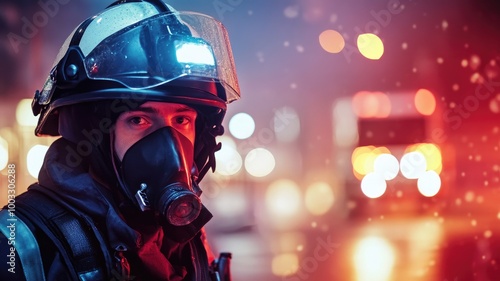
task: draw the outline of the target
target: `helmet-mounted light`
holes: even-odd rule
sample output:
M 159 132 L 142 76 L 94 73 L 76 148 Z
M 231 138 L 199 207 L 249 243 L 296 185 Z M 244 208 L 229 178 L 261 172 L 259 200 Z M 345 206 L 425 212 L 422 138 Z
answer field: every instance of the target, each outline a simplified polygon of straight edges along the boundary
M 178 40 L 175 44 L 175 48 L 177 63 L 185 64 L 185 68 L 192 69 L 196 67 L 205 67 L 207 66 L 216 71 L 215 67 L 215 58 L 213 52 L 211 48 L 207 43 L 202 40 L 182 41 Z
M 35 115 L 40 114 L 39 123 L 35 130 L 36 135 L 59 135 L 61 130 L 58 126 L 59 113 L 58 108 L 80 103 L 134 97 L 139 93 L 146 100 L 186 103 L 218 109 L 219 115 L 212 123 L 220 124 L 227 104 L 240 98 L 240 92 L 227 30 L 220 22 L 209 16 L 197 13 L 158 10 L 156 6 L 146 1 L 132 1 L 115 5 L 93 17 L 87 19 L 67 38 L 54 62 L 52 70 L 42 89 L 36 92 L 32 106 Z

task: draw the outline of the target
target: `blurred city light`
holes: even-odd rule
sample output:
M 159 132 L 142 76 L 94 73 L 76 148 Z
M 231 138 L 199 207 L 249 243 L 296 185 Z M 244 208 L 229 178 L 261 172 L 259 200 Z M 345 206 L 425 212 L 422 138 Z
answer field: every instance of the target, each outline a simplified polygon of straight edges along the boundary
M 27 166 L 28 172 L 32 177 L 37 178 L 43 162 L 45 155 L 48 150 L 49 147 L 45 145 L 34 145 L 34 146 L 30 148 L 27 154 Z
M 441 186 L 441 180 L 438 174 L 434 171 L 431 170 L 424 173 L 418 178 L 417 183 L 418 189 L 421 194 L 427 197 L 431 197 L 436 195 L 439 191 Z
M 363 34 L 360 34 L 357 39 L 357 45 L 358 49 L 362 55 L 369 59 L 376 60 L 380 59 L 384 53 L 384 45 L 381 39 L 376 35 L 372 33 L 367 33 Z
M 492 112 L 497 114 L 500 113 L 500 94 L 498 94 L 494 97 L 496 98 L 491 99 L 489 103 L 489 110 Z
M 362 176 L 374 171 L 375 161 L 378 156 L 382 154 L 390 154 L 390 151 L 385 147 L 363 146 L 354 149 L 351 158 L 353 169 L 354 175 L 360 180 Z
M 408 179 L 417 179 L 425 172 L 427 168 L 427 164 L 425 156 L 421 152 L 417 151 L 412 151 L 414 152 L 405 153 L 401 159 L 400 164 L 400 168 L 402 175 Z
M 387 184 L 382 175 L 372 172 L 368 173 L 365 177 L 364 176 L 361 182 L 361 189 L 364 195 L 370 198 L 377 198 L 383 195 L 385 192 L 387 188 Z
M 353 173 L 356 177 L 356 178 L 360 179 L 370 171 L 365 168 L 365 166 L 371 167 L 369 166 L 371 165 L 365 165 L 366 162 L 370 162 L 371 160 L 371 151 L 375 148 L 372 146 L 361 146 L 363 147 L 359 147 L 355 148 L 353 152 L 351 157 L 351 161 L 353 169 Z M 375 157 L 374 159 L 373 157 L 373 163 L 374 161 Z
M 291 142 L 296 140 L 300 134 L 300 120 L 298 114 L 292 107 L 285 106 L 275 111 L 274 118 L 273 122 L 275 135 L 277 140 L 281 142 Z
M 267 189 L 265 196 L 266 207 L 270 214 L 272 214 L 276 219 L 283 218 L 290 218 L 298 213 L 301 205 L 302 197 L 300 189 L 298 185 L 294 182 L 290 180 L 285 179 L 281 179 L 275 181 L 271 183 Z
M 283 276 L 292 275 L 296 273 L 298 271 L 299 267 L 299 258 L 297 254 L 293 253 L 287 253 L 285 254 L 280 254 L 273 257 L 271 265 L 272 269 L 272 273 L 277 276 Z
M 315 182 L 309 186 L 306 190 L 305 195 L 305 206 L 310 213 L 317 216 L 322 215 L 328 212 L 333 206 L 335 197 L 332 189 L 330 185 L 324 182 Z
M 245 113 L 236 113 L 229 121 L 229 130 L 230 132 L 235 138 L 240 139 L 245 139 L 250 137 L 254 132 L 255 128 L 255 124 L 254 120 L 249 114 Z
M 0 138 L 0 171 L 4 169 L 7 165 L 9 160 L 8 145 L 7 141 L 1 137 Z
M 342 51 L 345 45 L 345 41 L 343 37 L 338 31 L 332 30 L 324 30 L 319 36 L 319 42 L 322 48 L 326 51 L 330 53 L 338 53 Z
M 375 160 L 374 163 L 374 172 L 378 173 L 378 174 L 382 175 L 385 180 L 391 180 L 395 178 L 399 172 L 399 163 L 396 157 L 391 154 L 385 153 L 381 153 L 383 154 L 378 155 Z
M 418 112 L 424 115 L 432 115 L 434 112 L 436 108 L 436 100 L 433 94 L 428 90 L 424 89 L 420 89 L 416 92 L 415 97 L 415 106 Z
M 22 99 L 18 104 L 16 110 L 16 119 L 19 125 L 24 126 L 36 126 L 38 121 L 38 118 L 34 116 L 31 107 L 32 100 L 30 99 Z
M 236 146 L 234 142 L 230 137 L 226 136 L 221 136 L 216 139 L 221 142 L 222 146 L 220 150 L 215 153 L 216 157 L 216 168 L 217 166 L 216 173 L 223 175 L 227 175 L 227 176 L 236 174 L 240 171 L 243 164 L 242 158 L 236 149 Z
M 227 146 L 229 146 L 235 149 L 236 149 L 237 146 L 235 141 L 230 136 L 226 135 L 221 135 L 223 136 L 217 136 L 216 141 L 221 143 L 222 145 L 222 147 Z
M 404 152 L 420 152 L 424 156 L 426 165 L 426 170 L 432 170 L 440 174 L 442 169 L 442 155 L 440 150 L 438 146 L 434 144 L 430 143 L 420 143 L 409 146 Z
M 367 237 L 358 242 L 355 248 L 353 257 L 355 273 L 357 277 L 356 281 L 387 281 L 391 280 L 391 276 L 396 259 L 395 254 L 395 250 L 391 244 L 385 239 L 378 237 L 370 236 L 372 237 Z
M 275 166 L 275 158 L 272 153 L 268 150 L 264 148 L 255 148 L 250 151 L 246 156 L 244 161 L 244 165 L 247 172 L 251 175 L 255 177 L 263 177 L 268 175 L 274 170 Z

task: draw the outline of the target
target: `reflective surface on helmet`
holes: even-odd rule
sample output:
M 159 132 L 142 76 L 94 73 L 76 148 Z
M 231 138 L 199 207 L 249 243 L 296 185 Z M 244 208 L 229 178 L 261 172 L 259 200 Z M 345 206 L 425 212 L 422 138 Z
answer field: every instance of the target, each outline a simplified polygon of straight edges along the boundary
M 158 9 L 150 3 L 146 2 L 138 2 L 134 3 L 128 3 L 114 6 L 95 16 L 95 18 L 89 25 L 82 36 L 80 46 L 82 53 L 86 56 L 98 45 L 106 38 L 124 28 L 152 16 L 159 14 Z
M 164 84 L 181 77 L 188 77 L 199 81 L 220 82 L 226 90 L 227 103 L 239 98 L 239 87 L 236 76 L 233 58 L 229 43 L 227 32 L 220 22 L 210 17 L 201 14 L 188 12 L 181 12 L 154 16 L 125 28 L 106 38 L 91 51 L 85 59 L 85 65 L 88 77 L 92 79 L 109 80 L 117 81 L 132 89 L 145 89 Z
M 159 13 L 157 9 L 151 3 L 145 2 L 133 2 L 112 7 L 93 17 L 94 19 L 86 28 L 84 33 L 81 38 L 79 46 L 85 56 L 89 53 L 103 40 L 114 33 L 126 27 L 139 21 Z M 52 67 L 56 66 L 65 55 L 75 34 L 82 31 L 78 25 L 66 39 L 60 49 L 53 63 Z

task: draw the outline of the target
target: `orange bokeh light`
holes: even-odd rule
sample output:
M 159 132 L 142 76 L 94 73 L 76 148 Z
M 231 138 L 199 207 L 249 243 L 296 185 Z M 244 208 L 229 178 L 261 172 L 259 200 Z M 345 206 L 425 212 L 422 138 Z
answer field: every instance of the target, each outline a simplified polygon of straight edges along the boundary
M 355 177 L 361 180 L 361 178 L 374 170 L 374 163 L 377 156 L 381 154 L 386 153 L 390 154 L 389 148 L 384 147 L 366 146 L 362 146 L 354 149 L 354 150 L 351 156 L 351 160 L 353 169 L 353 173 Z
M 433 93 L 428 90 L 424 89 L 420 89 L 416 92 L 414 102 L 415 102 L 415 106 L 418 112 L 423 115 L 432 115 L 434 112 L 436 108 L 436 100 L 433 94 Z
M 345 41 L 344 39 L 340 33 L 334 30 L 324 30 L 319 36 L 319 42 L 322 48 L 326 51 L 330 53 L 338 53 L 342 51 L 345 45 Z
M 440 174 L 442 170 L 442 154 L 440 148 L 436 144 L 430 143 L 419 143 L 408 146 L 405 150 L 405 153 L 416 151 L 421 153 L 425 158 L 427 165 L 426 169 L 434 171 L 438 174 Z

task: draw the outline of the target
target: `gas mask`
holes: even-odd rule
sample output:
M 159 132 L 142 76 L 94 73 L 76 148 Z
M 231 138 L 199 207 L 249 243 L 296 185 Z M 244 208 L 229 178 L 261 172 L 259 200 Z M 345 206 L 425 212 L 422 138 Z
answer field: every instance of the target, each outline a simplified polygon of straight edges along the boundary
M 198 173 L 193 160 L 193 145 L 189 139 L 171 127 L 163 127 L 146 136 L 131 146 L 124 155 L 119 172 L 122 186 L 126 194 L 144 211 L 150 210 L 158 213 L 160 217 L 165 219 L 167 225 L 187 234 L 193 234 L 199 231 L 203 225 L 211 219 L 212 215 L 202 204 L 200 200 L 201 190 L 194 179 Z

